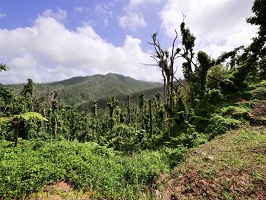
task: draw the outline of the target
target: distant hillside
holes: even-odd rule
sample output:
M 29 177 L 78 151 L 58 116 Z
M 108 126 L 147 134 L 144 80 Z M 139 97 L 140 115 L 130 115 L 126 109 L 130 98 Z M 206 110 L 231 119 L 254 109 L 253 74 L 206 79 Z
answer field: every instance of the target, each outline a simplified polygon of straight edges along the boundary
M 162 83 L 150 82 L 136 80 L 132 78 L 117 74 L 110 73 L 106 75 L 96 75 L 84 77 L 76 77 L 69 79 L 61 81 L 51 83 L 43 84 L 35 84 L 35 95 L 44 95 L 49 91 L 51 92 L 56 91 L 60 99 L 63 103 L 77 107 L 81 109 L 88 108 L 93 100 L 99 100 L 99 106 L 103 105 L 107 103 L 109 97 L 114 96 L 121 101 L 125 100 L 129 94 L 133 99 L 137 99 L 138 95 L 144 92 L 146 96 L 151 98 L 158 92 L 162 92 Z M 14 92 L 18 94 L 22 89 L 24 84 L 20 84 L 16 85 L 8 85 Z

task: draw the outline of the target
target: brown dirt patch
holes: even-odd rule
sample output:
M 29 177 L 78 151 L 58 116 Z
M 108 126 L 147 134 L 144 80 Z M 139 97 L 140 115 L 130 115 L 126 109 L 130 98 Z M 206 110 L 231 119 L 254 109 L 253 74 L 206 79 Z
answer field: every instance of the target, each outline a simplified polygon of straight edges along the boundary
M 255 106 L 252 111 L 252 113 L 248 113 L 246 116 L 246 119 L 249 120 L 251 125 L 266 125 L 266 100 L 260 100 Z
M 50 192 L 53 191 L 70 192 L 74 190 L 73 189 L 72 185 L 62 181 L 60 182 L 58 182 L 52 185 L 45 185 L 44 187 L 44 191 Z
M 49 185 L 45 185 L 40 192 L 31 195 L 26 199 L 29 200 L 74 200 L 72 199 L 79 200 L 87 200 L 91 199 L 92 194 L 90 192 L 86 193 L 81 193 L 77 191 L 75 191 L 71 183 L 67 183 L 63 181 Z
M 258 117 L 261 116 L 266 116 L 266 100 L 261 100 L 260 102 L 256 104 L 253 110 L 252 114 Z

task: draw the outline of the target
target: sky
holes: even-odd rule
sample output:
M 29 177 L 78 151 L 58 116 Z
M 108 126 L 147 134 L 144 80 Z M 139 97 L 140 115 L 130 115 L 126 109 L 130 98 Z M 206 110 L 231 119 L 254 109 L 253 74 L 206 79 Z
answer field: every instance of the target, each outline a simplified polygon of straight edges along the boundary
M 151 34 L 158 32 L 158 38 L 163 49 L 170 49 L 177 29 L 179 35 L 175 46 L 180 46 L 181 40 L 179 30 L 180 24 L 184 18 L 187 25 L 196 38 L 195 52 L 202 50 L 215 59 L 223 52 L 232 50 L 241 45 L 249 46 L 252 37 L 256 36 L 257 27 L 246 23 L 246 18 L 253 15 L 251 8 L 254 0 L 140 0 L 47 0 L 43 1 L 31 0 L 0 0 L 0 63 L 4 63 L 9 67 L 8 71 L 0 73 L 0 83 L 7 84 L 25 83 L 29 77 L 36 83 L 44 83 L 58 81 L 78 76 L 90 76 L 96 74 L 116 73 L 131 77 L 139 80 L 152 81 L 156 82 L 162 79 L 159 67 L 151 65 L 157 63 L 150 57 L 154 52 L 153 46 L 147 43 L 151 41 Z M 176 60 L 177 71 L 176 78 L 182 78 L 182 61 Z

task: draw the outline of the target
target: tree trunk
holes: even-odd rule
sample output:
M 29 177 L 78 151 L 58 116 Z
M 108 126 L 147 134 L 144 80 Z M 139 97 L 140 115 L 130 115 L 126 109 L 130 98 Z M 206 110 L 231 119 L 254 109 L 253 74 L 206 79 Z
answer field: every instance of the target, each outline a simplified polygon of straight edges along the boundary
M 18 141 L 19 129 L 19 121 L 14 121 L 16 122 L 13 122 L 15 126 L 15 147 L 19 146 L 18 145 Z
M 153 123 L 152 118 L 152 102 L 153 101 L 149 100 L 149 108 L 150 120 L 150 124 L 149 137 L 153 136 L 152 135 L 153 130 L 152 127 Z
M 57 120 L 55 115 L 54 119 L 54 123 L 53 134 L 54 136 L 57 135 L 57 127 L 58 129 L 57 124 Z
M 130 124 L 131 122 L 131 109 L 130 100 L 130 96 L 128 96 L 128 102 L 127 109 L 128 115 L 127 124 Z

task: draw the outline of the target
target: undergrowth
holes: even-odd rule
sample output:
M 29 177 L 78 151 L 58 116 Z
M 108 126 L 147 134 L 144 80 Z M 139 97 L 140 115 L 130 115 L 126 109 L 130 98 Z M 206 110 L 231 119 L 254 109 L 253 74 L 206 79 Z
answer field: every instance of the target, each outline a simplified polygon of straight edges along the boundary
M 38 191 L 45 185 L 60 181 L 70 182 L 76 190 L 84 192 L 91 192 L 91 197 L 101 197 L 117 199 L 126 198 L 136 198 L 146 186 L 151 186 L 156 178 L 162 173 L 169 173 L 170 168 L 176 165 L 180 161 L 184 159 L 184 148 L 177 149 L 163 148 L 158 151 L 143 151 L 131 155 L 127 155 L 109 148 L 107 148 L 91 142 L 86 143 L 70 142 L 65 140 L 61 141 L 54 141 L 30 140 L 32 141 L 21 140 L 17 148 L 13 148 L 13 143 L 3 140 L 0 143 L 0 196 L 3 199 L 24 199 L 30 194 Z

